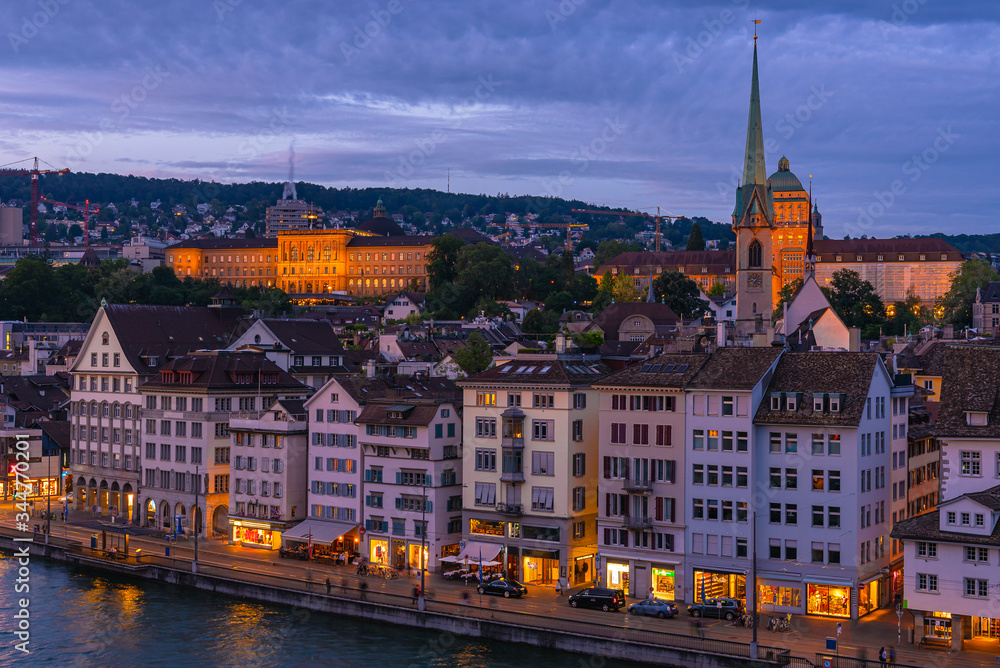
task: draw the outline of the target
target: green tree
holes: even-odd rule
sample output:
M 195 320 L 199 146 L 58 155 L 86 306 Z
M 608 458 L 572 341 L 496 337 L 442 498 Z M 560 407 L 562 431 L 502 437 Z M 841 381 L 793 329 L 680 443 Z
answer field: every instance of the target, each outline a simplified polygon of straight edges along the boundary
M 701 226 L 697 223 L 693 223 L 692 225 L 690 234 L 687 241 L 686 250 L 689 251 L 701 251 L 705 250 L 705 243 L 702 235 Z
M 620 303 L 629 303 L 638 301 L 639 297 L 639 292 L 632 278 L 623 273 L 615 277 L 613 283 L 612 292 L 615 302 Z
M 467 376 L 472 376 L 489 368 L 493 361 L 492 350 L 483 336 L 478 332 L 473 332 L 464 346 L 455 350 L 453 354 L 453 360 Z
M 547 311 L 552 311 L 561 315 L 564 311 L 573 309 L 577 306 L 571 293 L 564 291 L 550 294 L 545 302 L 545 307 Z
M 598 289 L 592 301 L 591 308 L 593 313 L 600 313 L 612 302 L 613 296 L 614 277 L 608 269 L 601 278 Z
M 495 300 L 489 297 L 481 296 L 476 302 L 468 314 L 468 318 L 473 318 L 482 314 L 487 317 L 502 317 L 505 319 L 512 319 L 513 315 L 507 304 Z
M 708 308 L 708 303 L 700 298 L 700 290 L 697 283 L 683 274 L 671 271 L 666 271 L 653 279 L 652 285 L 654 297 L 656 301 L 665 303 L 680 317 L 684 319 L 695 319 L 702 316 Z
M 591 331 L 587 332 L 580 332 L 573 335 L 572 338 L 573 342 L 579 347 L 584 348 L 599 348 L 604 342 L 604 338 L 602 333 L 598 331 Z
M 776 322 L 783 317 L 784 307 L 784 302 L 789 301 L 794 294 L 803 283 L 803 279 L 796 279 L 785 283 L 779 291 L 778 296 L 772 315 L 772 322 Z
M 879 327 L 885 323 L 886 317 L 885 307 L 871 283 L 862 279 L 859 273 L 848 269 L 844 269 L 833 273 L 830 288 L 822 288 L 834 309 L 848 327 L 859 327 L 863 338 L 874 338 L 878 336 Z
M 905 300 L 895 302 L 887 308 L 887 324 L 885 334 L 901 335 L 917 333 L 923 324 L 921 301 L 912 286 Z
M 726 290 L 724 284 L 716 280 L 710 287 L 706 294 L 712 297 L 721 297 L 726 294 Z
M 462 240 L 450 234 L 446 234 L 432 241 L 433 250 L 427 254 L 428 263 L 427 270 L 430 291 L 434 292 L 446 284 L 454 282 L 457 275 L 456 266 L 459 252 L 465 244 Z
M 486 296 L 497 300 L 514 298 L 514 271 L 512 258 L 500 247 L 483 242 L 475 245 L 465 245 L 459 251 L 455 266 L 456 272 L 455 283 L 477 296 Z
M 532 309 L 525 315 L 520 328 L 524 334 L 533 336 L 553 334 L 558 331 L 558 323 L 559 315 L 551 311 L 541 311 L 538 309 Z
M 971 326 L 972 322 L 972 304 L 975 300 L 977 289 L 986 289 L 988 282 L 1000 280 L 1000 277 L 987 261 L 979 260 L 971 260 L 963 263 L 953 275 L 951 285 L 947 293 L 941 297 L 939 304 L 941 308 L 943 320 L 948 323 Z
M 53 268 L 43 259 L 35 255 L 29 255 L 19 260 L 0 284 L 0 308 L 4 320 L 32 320 L 53 319 L 48 310 L 59 308 L 63 287 L 57 279 Z

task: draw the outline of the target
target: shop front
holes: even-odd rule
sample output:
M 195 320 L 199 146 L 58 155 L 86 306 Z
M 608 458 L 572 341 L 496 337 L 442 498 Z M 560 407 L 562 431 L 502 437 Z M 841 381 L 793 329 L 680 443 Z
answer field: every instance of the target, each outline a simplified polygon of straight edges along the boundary
M 993 639 L 1000 638 L 1000 619 L 985 617 L 971 617 L 972 638 L 989 638 Z
M 675 567 L 672 565 L 657 565 L 655 564 L 651 566 L 651 585 L 653 598 L 668 600 L 676 600 L 675 587 Z
M 358 547 L 359 543 L 358 526 L 352 523 L 343 523 L 317 519 L 308 519 L 285 531 L 282 535 L 282 547 L 284 551 L 300 558 L 308 558 L 321 563 L 345 564 L 353 562 L 359 554 Z
M 570 579 L 571 585 L 574 586 L 589 584 L 592 580 L 594 576 L 594 559 L 595 555 L 584 555 L 575 557 L 572 564 L 572 571 Z
M 950 642 L 952 634 L 952 619 L 951 613 L 943 612 L 926 612 L 924 615 L 924 636 L 943 640 L 947 640 Z
M 526 584 L 555 584 L 559 577 L 559 550 L 540 550 L 523 548 L 521 552 L 522 560 L 522 582 Z
M 370 564 L 388 565 L 389 557 L 389 543 L 387 539 L 377 538 L 369 538 L 369 560 Z
M 746 575 L 741 572 L 713 571 L 694 569 L 694 602 L 700 602 L 713 598 L 731 598 L 746 601 Z
M 28 484 L 22 484 L 18 485 L 13 477 L 8 480 L 0 480 L 0 494 L 5 498 L 13 498 L 15 494 L 31 499 L 35 499 L 60 495 L 60 481 L 59 477 L 44 478 L 35 478 L 25 481 Z
M 241 520 L 232 520 L 232 535 L 234 543 L 243 547 L 272 550 L 280 549 L 282 531 L 284 527 L 282 524 Z
M 423 568 L 427 561 L 427 556 L 428 552 L 426 546 L 419 542 L 410 542 L 407 547 L 407 555 L 408 567 L 412 569 L 419 569 Z
M 629 561 L 617 560 L 609 558 L 606 563 L 606 568 L 605 579 L 603 585 L 609 588 L 616 589 L 622 589 L 629 595 L 629 591 L 631 571 Z
M 866 615 L 875 610 L 879 607 L 882 579 L 877 577 L 869 581 L 862 583 L 859 587 L 858 616 L 861 617 Z
M 401 539 L 392 539 L 390 547 L 390 564 L 394 569 L 401 570 L 406 568 L 406 541 Z
M 769 582 L 765 579 L 758 578 L 758 602 L 760 610 L 765 612 L 802 613 L 802 583 L 786 582 Z
M 811 614 L 845 618 L 851 618 L 851 586 L 847 583 L 836 584 L 811 582 L 806 584 L 807 605 L 806 610 L 807 614 Z

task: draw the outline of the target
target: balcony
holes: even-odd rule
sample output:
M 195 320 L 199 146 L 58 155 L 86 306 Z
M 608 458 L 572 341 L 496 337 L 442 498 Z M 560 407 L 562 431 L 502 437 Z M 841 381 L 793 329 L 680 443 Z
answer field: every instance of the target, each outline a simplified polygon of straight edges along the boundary
M 623 490 L 628 492 L 647 493 L 651 492 L 653 484 L 651 480 L 641 479 L 627 479 L 623 481 Z
M 653 525 L 652 519 L 648 517 L 632 516 L 626 516 L 624 519 L 624 526 L 629 529 L 651 529 Z
M 506 436 L 501 439 L 501 444 L 502 448 L 524 450 L 524 441 L 523 437 L 510 437 Z
M 497 503 L 495 509 L 497 513 L 503 515 L 515 516 L 519 517 L 523 515 L 523 508 L 522 504 L 515 504 Z
M 503 471 L 501 474 L 500 481 L 504 483 L 523 483 L 525 479 L 523 471 Z

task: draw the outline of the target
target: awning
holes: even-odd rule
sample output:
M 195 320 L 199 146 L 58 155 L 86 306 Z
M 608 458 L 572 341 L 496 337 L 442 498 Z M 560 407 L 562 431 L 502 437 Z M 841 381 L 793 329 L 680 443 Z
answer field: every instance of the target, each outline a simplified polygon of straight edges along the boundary
M 330 544 L 336 542 L 338 538 L 342 537 L 358 526 L 356 523 L 328 521 L 315 519 L 308 519 L 282 533 L 282 538 L 322 544 Z
M 480 542 L 470 541 L 454 560 L 461 563 L 465 563 L 467 559 L 469 564 L 478 564 L 481 555 L 484 564 L 488 561 L 494 561 L 501 550 L 502 546 L 497 544 Z
M 860 586 L 864 586 L 869 584 L 872 582 L 882 579 L 883 575 L 880 573 L 876 573 L 864 579 L 860 582 Z
M 809 577 L 805 584 L 820 584 L 847 587 L 853 587 L 853 581 L 841 579 L 833 578 Z

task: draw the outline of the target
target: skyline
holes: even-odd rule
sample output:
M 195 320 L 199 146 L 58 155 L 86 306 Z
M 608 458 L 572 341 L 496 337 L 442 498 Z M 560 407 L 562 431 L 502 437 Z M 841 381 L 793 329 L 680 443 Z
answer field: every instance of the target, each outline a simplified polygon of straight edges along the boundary
M 729 222 L 745 142 L 755 15 L 759 20 L 760 80 L 767 172 L 773 173 L 782 154 L 806 187 L 810 177 L 828 236 L 990 232 L 987 212 L 996 199 L 997 121 L 987 113 L 1000 100 L 996 79 L 999 10 L 986 2 L 967 2 L 957 9 L 914 0 L 877 6 L 850 0 L 828 3 L 825 12 L 738 0 L 713 1 L 691 8 L 669 3 L 567 1 L 420 5 L 398 0 L 341 8 L 305 1 L 274 14 L 261 2 L 233 0 L 139 8 L 123 2 L 35 1 L 0 7 L 6 30 L 3 119 L 0 164 L 38 155 L 54 166 L 78 170 L 231 182 L 286 180 L 294 144 L 296 179 L 340 188 L 389 186 L 446 190 L 449 169 L 452 192 L 550 195 L 648 211 L 658 205 L 675 213 Z

